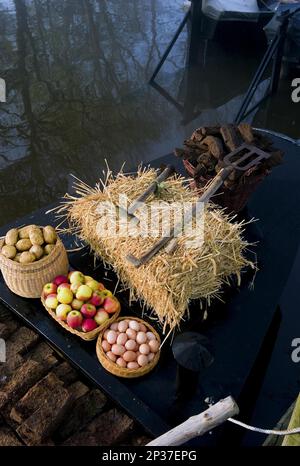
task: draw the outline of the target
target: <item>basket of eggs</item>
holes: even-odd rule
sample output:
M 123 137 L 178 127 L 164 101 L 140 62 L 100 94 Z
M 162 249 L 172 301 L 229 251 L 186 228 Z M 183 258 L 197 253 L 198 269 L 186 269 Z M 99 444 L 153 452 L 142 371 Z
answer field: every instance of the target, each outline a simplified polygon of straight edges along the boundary
M 160 349 L 161 341 L 159 336 L 155 329 L 145 321 L 135 317 L 121 317 L 99 334 L 96 346 L 97 357 L 104 368 L 108 371 L 117 376 L 127 378 L 134 378 L 142 376 L 150 372 L 158 363 L 160 356 Z
M 0 267 L 5 283 L 11 291 L 20 296 L 28 298 L 40 298 L 45 283 L 51 281 L 55 276 L 67 273 L 69 266 L 67 254 L 63 244 L 52 226 L 48 226 L 42 227 L 34 225 L 29 225 L 21 228 L 15 228 L 8 231 L 4 237 L 0 239 Z

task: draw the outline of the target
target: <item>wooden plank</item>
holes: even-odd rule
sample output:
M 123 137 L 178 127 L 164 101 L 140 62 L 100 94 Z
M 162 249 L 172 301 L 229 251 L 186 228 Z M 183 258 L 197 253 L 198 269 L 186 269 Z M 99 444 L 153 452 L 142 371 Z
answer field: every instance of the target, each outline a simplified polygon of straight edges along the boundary
M 231 151 L 233 151 L 239 147 L 243 142 L 243 140 L 240 134 L 236 128 L 232 125 L 225 125 L 221 127 L 220 131 L 225 144 L 227 148 Z
M 66 441 L 63 445 L 72 446 L 78 446 L 82 445 L 89 446 L 109 446 L 121 442 L 132 430 L 135 422 L 125 414 L 116 409 L 112 409 L 98 416 L 87 425 L 83 431 L 75 434 Z
M 7 344 L 7 359 L 9 359 L 10 355 L 14 354 L 18 354 L 23 355 L 36 345 L 39 339 L 39 335 L 37 333 L 26 327 L 20 327 L 17 331 L 13 333 L 9 340 Z
M 4 323 L 0 322 L 0 338 L 2 338 L 6 340 L 10 337 L 13 332 L 18 328 L 18 324 L 16 320 L 11 320 L 9 321 Z
M 6 427 L 1 427 L 0 430 L 0 447 L 4 447 L 21 446 L 23 445 L 15 435 L 14 432 L 10 429 Z
M 43 364 L 40 364 L 32 360 L 28 360 L 17 369 L 13 376 L 0 392 L 0 405 L 1 411 L 6 405 L 11 406 L 25 394 L 29 389 L 31 387 L 40 380 L 41 377 L 45 375 L 50 368 L 48 361 L 45 360 Z
M 62 386 L 57 383 L 51 393 L 43 400 L 42 405 L 37 408 L 20 426 L 17 430 L 18 434 L 27 445 L 39 445 L 46 439 L 50 437 L 50 436 L 58 426 L 67 412 L 72 402 L 72 395 Z
M 52 372 L 62 381 L 66 387 L 70 385 L 75 382 L 78 378 L 78 374 L 76 370 L 66 361 L 64 361 L 56 367 L 54 368 Z
M 78 380 L 68 387 L 68 391 L 72 397 L 74 401 L 81 398 L 88 394 L 89 390 L 89 388 L 84 383 L 79 380 Z
M 238 129 L 244 141 L 248 143 L 248 144 L 252 144 L 254 141 L 254 136 L 252 128 L 250 124 L 246 123 L 241 123 L 238 125 Z
M 32 387 L 28 391 L 15 405 L 12 409 L 10 415 L 11 419 L 20 425 L 23 422 L 35 412 L 37 408 L 44 405 L 48 403 L 48 398 L 54 398 L 59 391 L 60 387 L 62 387 L 63 382 L 58 379 L 53 373 L 49 373 L 49 374 L 38 382 Z

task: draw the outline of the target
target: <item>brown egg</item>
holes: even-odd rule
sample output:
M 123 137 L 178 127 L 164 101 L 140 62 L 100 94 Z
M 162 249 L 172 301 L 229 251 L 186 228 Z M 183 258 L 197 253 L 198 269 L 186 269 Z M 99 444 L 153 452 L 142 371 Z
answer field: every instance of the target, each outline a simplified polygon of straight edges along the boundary
M 156 339 L 155 335 L 151 332 L 147 332 L 146 335 L 149 341 L 150 340 L 156 340 Z
M 155 356 L 155 353 L 152 353 L 152 352 L 148 354 L 148 359 L 150 363 L 154 358 Z
M 128 322 L 126 321 L 120 321 L 118 324 L 118 331 L 122 333 L 125 333 L 128 328 Z
M 128 336 L 124 333 L 120 333 L 117 338 L 117 343 L 118 345 L 122 345 L 124 346 L 128 339 Z
M 148 346 L 149 346 L 152 353 L 157 353 L 159 350 L 159 346 L 160 346 L 158 341 L 156 340 L 151 340 L 148 342 Z
M 147 327 L 142 323 L 138 324 L 140 325 L 140 331 L 146 333 L 147 331 Z
M 124 346 L 117 344 L 113 344 L 112 348 L 111 349 L 112 353 L 118 356 L 124 355 L 122 354 L 125 353 L 125 349 Z
M 142 367 L 148 364 L 148 356 L 147 356 L 143 354 L 141 354 L 140 356 L 139 354 L 137 361 L 139 365 L 140 366 Z
M 137 333 L 136 340 L 137 343 L 140 344 L 146 343 L 147 339 L 147 338 L 146 334 L 142 331 L 141 331 Z
M 145 344 L 141 344 L 139 348 L 139 352 L 144 355 L 148 355 L 150 351 L 150 349 L 149 345 L 144 343 Z
M 106 353 L 106 355 L 111 361 L 116 362 L 117 356 L 110 351 Z
M 127 340 L 125 344 L 125 346 L 126 350 L 133 351 L 135 351 L 137 346 L 136 341 L 134 340 Z
M 138 322 L 134 320 L 131 320 L 129 323 L 129 328 L 137 332 L 139 332 L 140 328 L 140 326 Z
M 130 369 L 138 369 L 139 367 L 138 363 L 133 361 L 132 362 L 128 362 L 127 364 L 127 368 Z
M 107 333 L 107 337 L 106 338 L 109 344 L 113 344 L 115 343 L 117 339 L 117 335 L 115 331 L 111 330 Z
M 102 340 L 102 343 L 101 344 L 104 351 L 107 352 L 111 350 L 111 346 L 106 340 Z
M 133 351 L 127 351 L 123 354 L 123 358 L 126 362 L 130 362 L 135 361 L 137 356 L 135 352 Z
M 111 330 L 118 331 L 118 323 L 112 323 L 110 327 Z
M 120 357 L 116 360 L 116 364 L 121 367 L 126 368 L 127 366 L 127 364 L 122 357 Z
M 130 328 L 129 327 L 126 331 L 126 333 L 129 339 L 135 340 L 136 338 L 137 332 L 134 330 Z

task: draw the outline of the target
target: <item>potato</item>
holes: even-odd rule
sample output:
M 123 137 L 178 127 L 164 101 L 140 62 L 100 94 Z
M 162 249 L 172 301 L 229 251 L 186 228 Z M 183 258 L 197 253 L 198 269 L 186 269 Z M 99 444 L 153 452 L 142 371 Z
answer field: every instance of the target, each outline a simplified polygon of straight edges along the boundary
M 10 245 L 13 246 L 17 243 L 18 239 L 18 230 L 16 229 L 11 229 L 6 233 L 5 240 L 6 245 Z
M 30 249 L 29 252 L 31 252 L 36 258 L 38 261 L 44 254 L 44 249 L 39 245 L 34 244 Z
M 32 246 L 32 244 L 30 240 L 28 239 L 20 239 L 16 244 L 16 246 L 17 250 L 22 252 L 24 251 L 28 251 Z
M 36 245 L 41 246 L 44 242 L 44 238 L 41 229 L 40 229 L 37 227 L 30 229 L 29 234 L 29 238 L 32 244 L 32 245 Z
M 1 251 L 3 255 L 9 259 L 13 259 L 16 255 L 17 254 L 17 250 L 16 250 L 15 246 L 9 245 L 4 245 Z
M 21 253 L 17 253 L 13 260 L 16 262 L 20 262 L 20 259 Z
M 47 226 L 43 228 L 43 232 L 44 238 L 46 243 L 51 244 L 55 244 L 57 240 L 57 235 L 55 229 L 51 226 Z
M 22 239 L 29 239 L 29 233 L 32 228 L 36 228 L 36 226 L 34 225 L 27 225 L 29 226 L 25 226 L 19 229 L 19 238 Z
M 19 261 L 21 264 L 27 264 L 31 263 L 35 261 L 35 255 L 28 251 L 23 251 L 20 256 Z
M 46 255 L 49 255 L 51 253 L 55 246 L 54 244 L 47 244 L 44 249 Z

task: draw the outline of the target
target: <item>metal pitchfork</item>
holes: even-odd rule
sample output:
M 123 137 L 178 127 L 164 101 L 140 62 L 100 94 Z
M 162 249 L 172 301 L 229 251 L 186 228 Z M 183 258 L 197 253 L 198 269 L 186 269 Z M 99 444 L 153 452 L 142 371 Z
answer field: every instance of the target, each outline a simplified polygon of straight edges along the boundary
M 201 195 L 193 206 L 190 215 L 185 220 L 186 224 L 190 223 L 193 219 L 197 212 L 200 204 L 207 203 L 210 199 L 218 190 L 222 186 L 224 182 L 235 169 L 244 172 L 257 165 L 262 161 L 271 157 L 271 154 L 264 151 L 254 146 L 244 143 L 235 150 L 226 155 L 223 160 L 225 165 L 215 177 L 205 192 Z M 182 222 L 181 222 L 174 226 L 169 236 L 164 237 L 160 240 L 142 256 L 138 258 L 131 254 L 127 255 L 127 260 L 137 268 L 145 264 L 159 252 L 163 247 L 167 245 L 166 252 L 170 254 L 175 250 L 178 244 L 177 232 L 181 231 L 182 227 Z
M 171 165 L 167 165 L 159 175 L 155 179 L 143 193 L 131 203 L 127 210 L 119 206 L 122 211 L 129 216 L 135 218 L 138 223 L 139 220 L 134 214 L 139 207 L 141 203 L 145 202 L 149 196 L 153 193 L 155 193 L 158 188 L 160 183 L 164 181 L 174 173 L 175 173 L 175 168 Z

